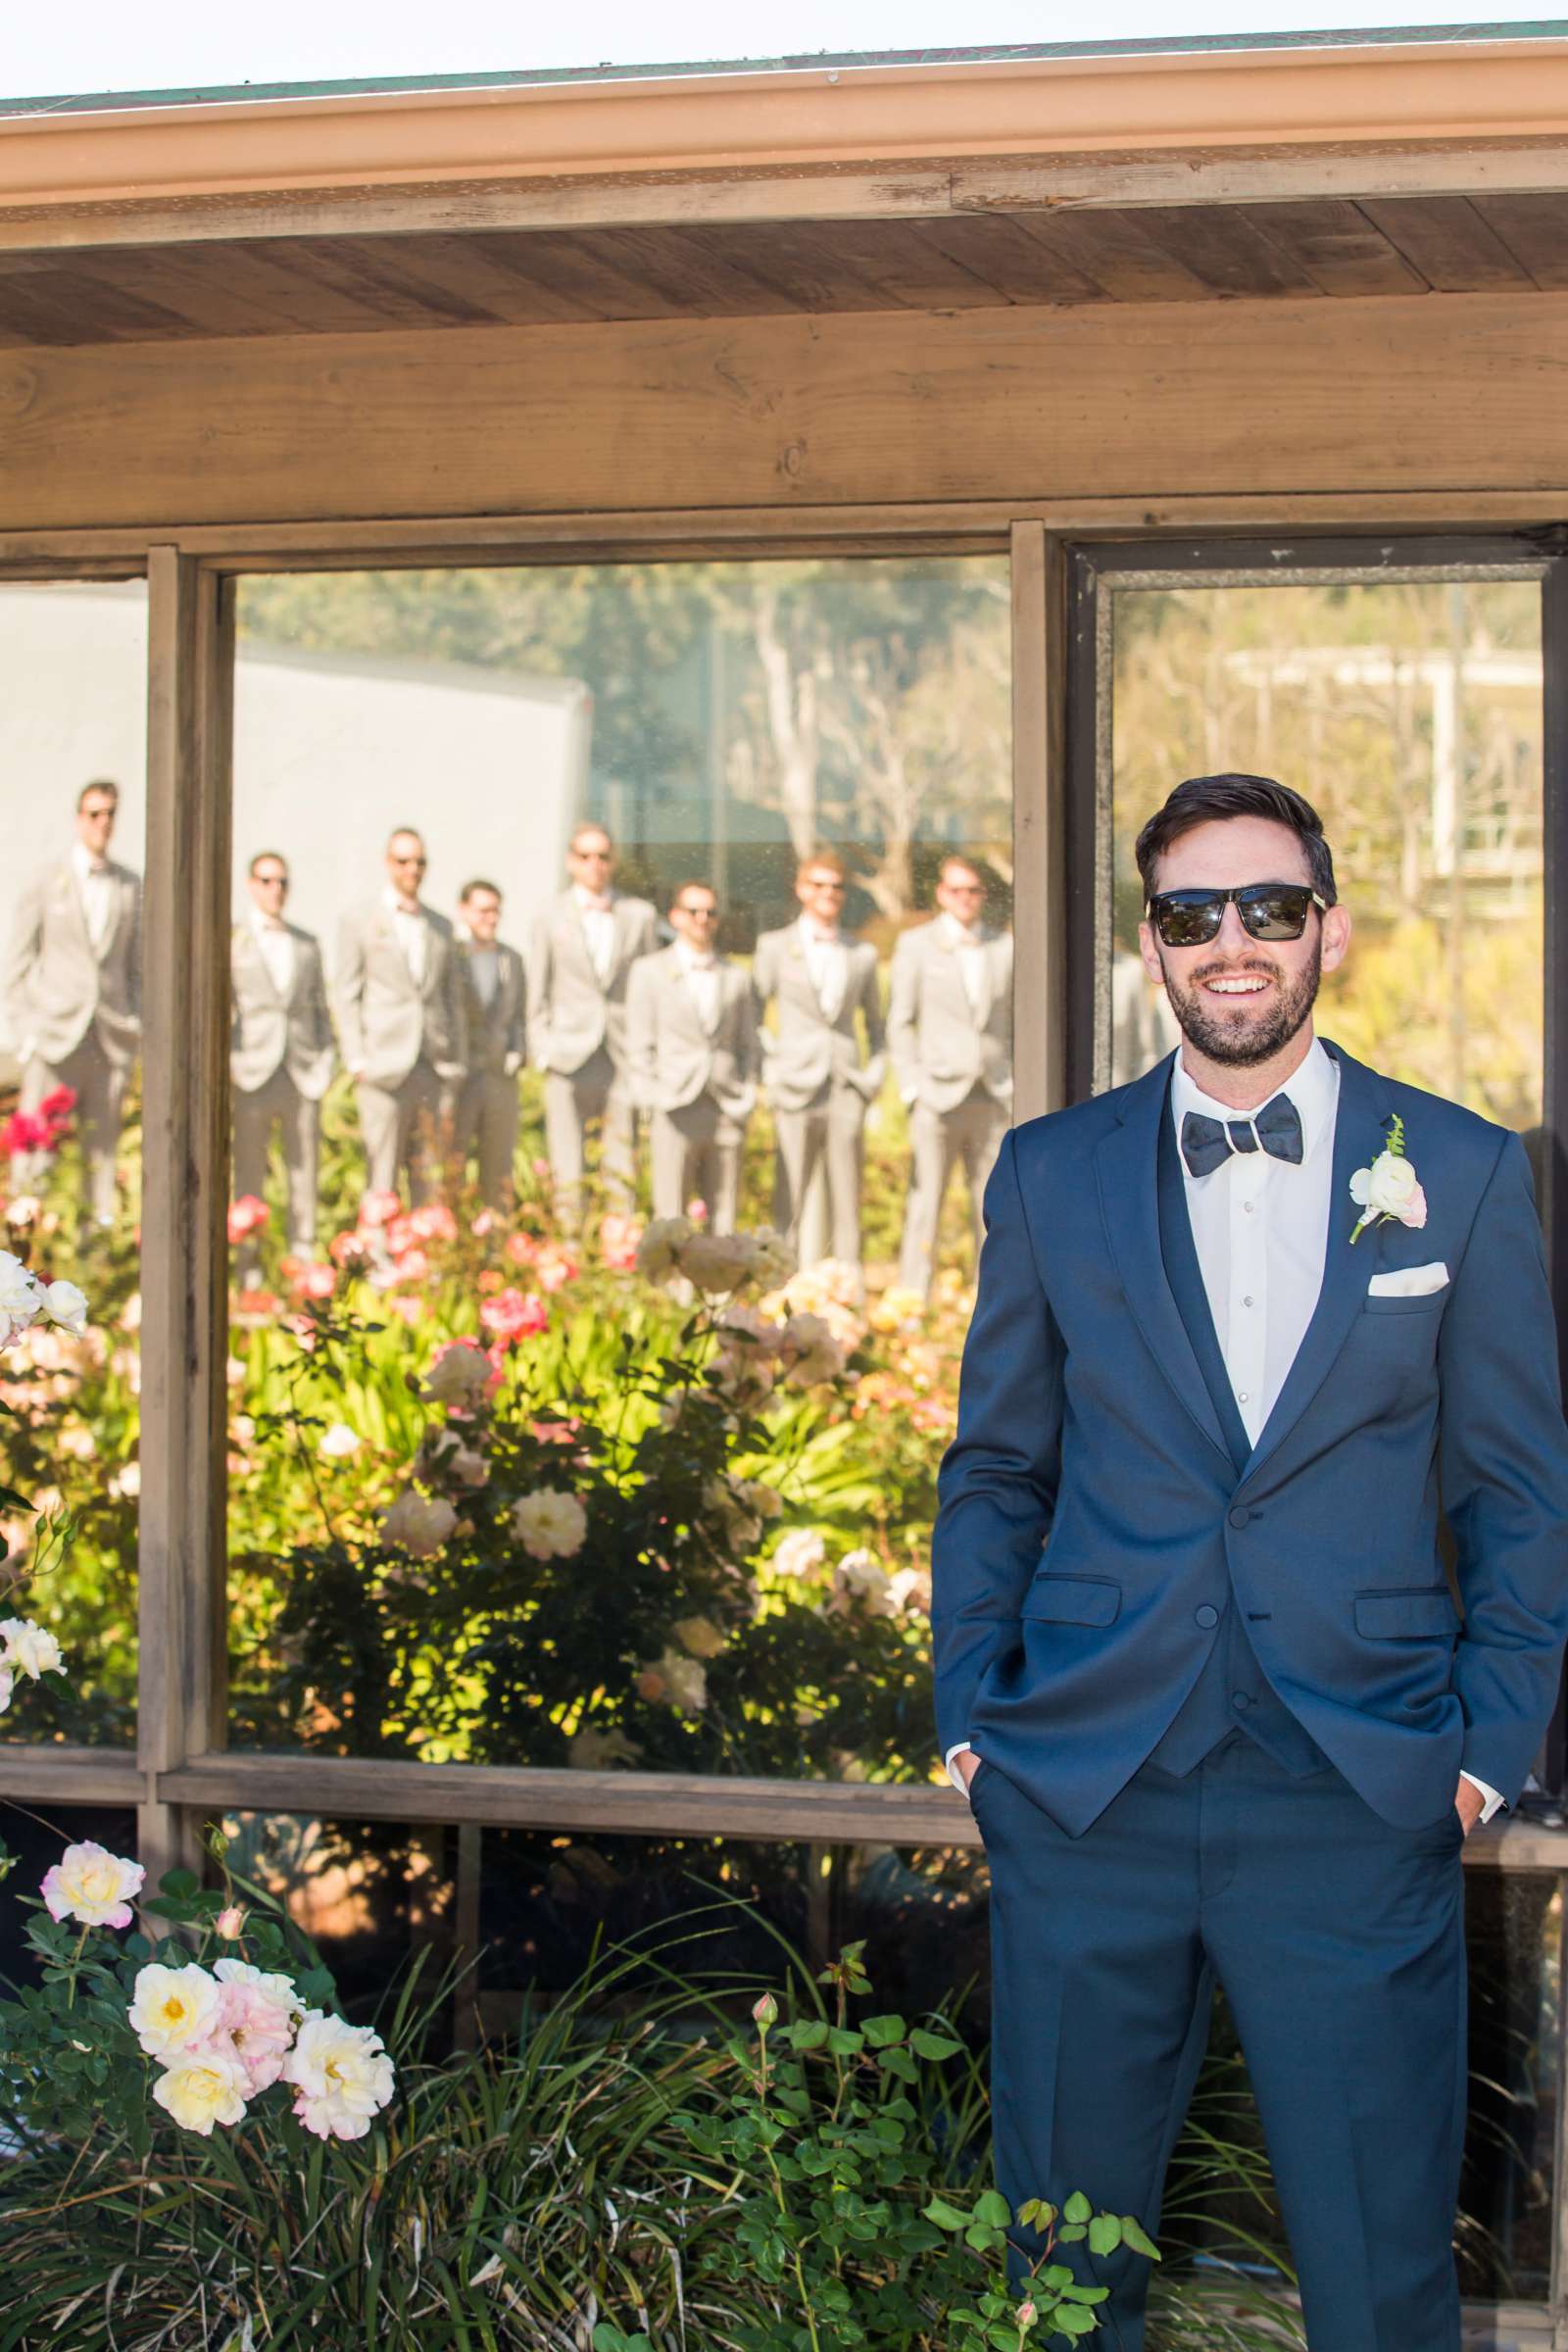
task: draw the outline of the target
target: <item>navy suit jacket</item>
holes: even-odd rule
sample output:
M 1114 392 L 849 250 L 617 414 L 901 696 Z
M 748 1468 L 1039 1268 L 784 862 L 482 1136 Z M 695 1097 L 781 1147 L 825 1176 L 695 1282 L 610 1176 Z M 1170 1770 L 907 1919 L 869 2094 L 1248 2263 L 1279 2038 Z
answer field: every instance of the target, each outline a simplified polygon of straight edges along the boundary
M 1074 1836 L 1086 1829 L 1149 1755 L 1190 1692 L 1234 1604 L 1274 1690 L 1366 1801 L 1390 1823 L 1414 1828 L 1438 1818 L 1465 1769 L 1516 1800 L 1555 1702 L 1568 1619 L 1568 1443 L 1557 1379 L 1557 1342 L 1528 1164 L 1518 1137 L 1449 1102 L 1388 1079 L 1327 1044 L 1341 1070 L 1324 1281 L 1315 1311 L 1266 1426 L 1239 1468 L 1161 1255 L 1156 1173 L 1173 1055 L 1137 1082 L 1011 1131 L 987 1187 L 977 1304 L 963 1358 L 957 1431 L 942 1464 L 932 1561 L 936 1722 L 941 1749 L 966 1740 Z M 1425 1228 L 1380 1223 L 1354 1244 L 1349 1176 L 1383 1150 L 1394 1111 L 1429 1204 Z M 1441 1260 L 1451 1278 L 1435 1296 L 1368 1296 L 1373 1274 Z M 1455 1538 L 1460 1617 L 1439 1560 L 1440 1508 Z

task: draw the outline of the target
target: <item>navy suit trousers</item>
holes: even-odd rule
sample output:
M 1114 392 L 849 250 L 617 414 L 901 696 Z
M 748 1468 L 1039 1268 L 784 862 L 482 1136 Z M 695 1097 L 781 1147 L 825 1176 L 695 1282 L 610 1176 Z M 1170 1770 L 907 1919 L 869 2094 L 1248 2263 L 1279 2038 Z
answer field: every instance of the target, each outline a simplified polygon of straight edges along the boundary
M 996 1765 L 981 1759 L 970 1791 L 992 1871 L 994 2145 L 998 2185 L 1011 2205 L 1083 2189 L 1097 2205 L 1137 2216 L 1157 2242 L 1165 2173 L 1206 2046 L 1212 1983 L 1224 1985 L 1250 2070 L 1298 2275 L 1310 2352 L 1460 2352 L 1460 2309 L 1451 2244 L 1466 2102 L 1466 1988 L 1460 1822 L 1455 1808 L 1418 1829 L 1394 1825 L 1372 1809 L 1332 1763 L 1296 1773 L 1235 1730 L 1182 1775 L 1148 1761 L 1080 1836 L 1071 1836 Z M 1099 2343 L 1108 2352 L 1143 2352 L 1151 2263 L 1124 2250 L 1101 2260 L 1081 2245 L 1059 2250 L 1085 2278 L 1113 2287 Z M 1044 2242 L 1033 2230 L 1013 2230 L 1010 2271 L 1020 2288 Z

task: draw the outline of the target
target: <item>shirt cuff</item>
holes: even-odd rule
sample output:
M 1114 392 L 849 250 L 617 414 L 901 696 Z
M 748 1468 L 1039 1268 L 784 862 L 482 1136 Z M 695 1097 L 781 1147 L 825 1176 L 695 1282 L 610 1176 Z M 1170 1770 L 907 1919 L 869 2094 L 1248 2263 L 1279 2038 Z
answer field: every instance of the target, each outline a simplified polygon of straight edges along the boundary
M 1478 1821 L 1482 1824 L 1489 1822 L 1504 1802 L 1501 1793 L 1473 1774 L 1461 1769 L 1460 1778 L 1467 1781 L 1483 1794 L 1485 1802 Z
M 954 1759 L 961 1752 L 972 1752 L 972 1744 L 966 1740 L 956 1744 L 947 1751 L 944 1761 L 950 1780 L 967 1801 L 968 1791 L 962 1775 L 955 1769 Z

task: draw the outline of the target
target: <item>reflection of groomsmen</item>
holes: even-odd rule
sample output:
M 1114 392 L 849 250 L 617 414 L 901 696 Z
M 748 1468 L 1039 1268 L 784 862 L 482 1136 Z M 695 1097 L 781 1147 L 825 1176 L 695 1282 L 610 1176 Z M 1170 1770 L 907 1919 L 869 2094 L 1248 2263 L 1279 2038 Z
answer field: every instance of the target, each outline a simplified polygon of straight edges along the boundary
M 710 1231 L 734 1231 L 746 1123 L 756 1102 L 760 1052 L 755 996 L 748 973 L 713 951 L 719 913 L 715 894 L 706 882 L 690 881 L 677 887 L 669 908 L 675 943 L 633 965 L 627 992 L 627 1051 L 638 1103 L 652 1114 L 653 1199 L 657 1217 L 680 1215 L 695 1196 L 708 1205 Z
M 401 1168 L 408 1168 L 411 1202 L 426 1199 L 434 1183 L 439 1137 L 451 1116 L 457 1089 L 465 1074 L 465 1044 L 456 949 L 450 925 L 418 897 L 427 863 L 421 837 L 402 827 L 389 838 L 386 855 L 388 883 L 378 899 L 343 919 L 339 927 L 336 981 L 338 1022 L 344 1060 L 356 1084 L 368 1190 L 395 1190 Z
M 467 1070 L 458 1100 L 454 1161 L 461 1180 L 471 1150 L 477 1154 L 481 1192 L 486 1202 L 499 1206 L 512 1191 L 519 1117 L 517 1075 L 524 1057 L 524 968 L 519 953 L 497 938 L 503 898 L 497 885 L 477 878 L 466 884 L 459 902 L 460 926 L 459 968 L 462 980 Z
M 68 1086 L 76 1094 L 75 1119 L 85 1161 L 91 1214 L 101 1227 L 113 1223 L 116 1195 L 115 1159 L 124 1092 L 141 1027 L 141 887 L 138 875 L 108 858 L 118 810 L 119 787 L 98 779 L 82 788 L 75 808 L 75 840 L 67 858 L 38 870 L 20 895 L 5 973 L 4 993 L 23 1073 L 19 1108 L 28 1114 L 57 1087 Z M 21 1153 L 12 1160 L 12 1189 L 28 1192 L 41 1180 L 42 1161 Z
M 314 935 L 285 921 L 283 913 L 289 887 L 288 865 L 278 853 L 263 852 L 252 858 L 248 871 L 249 909 L 232 931 L 231 961 L 234 1190 L 237 1198 L 264 1195 L 271 1128 L 280 1126 L 288 1197 L 289 1250 L 307 1259 L 316 1250 L 320 1102 L 330 1081 L 335 1054 L 319 947 Z
M 981 1205 L 985 1185 L 1006 1130 L 1012 1092 L 1011 1055 L 1012 941 L 983 923 L 984 882 L 975 867 L 959 858 L 948 858 L 938 877 L 935 919 L 901 934 L 892 958 L 888 1029 L 897 1082 L 910 1112 L 912 1165 L 901 1254 L 900 1282 L 926 1294 L 931 1283 L 942 1206 L 954 1166 L 961 1158 L 968 1182 L 975 1232 L 976 1264 L 983 1232 Z
M 528 963 L 528 1018 L 535 1064 L 544 1069 L 547 1151 L 563 1210 L 573 1217 L 580 1209 L 585 1129 L 590 1119 L 602 1122 L 601 1169 L 615 1205 L 629 1208 L 635 1181 L 635 1102 L 626 1061 L 625 1000 L 630 966 L 656 946 L 656 911 L 647 901 L 614 893 L 611 887 L 615 858 L 608 831 L 596 823 L 584 823 L 571 836 L 566 858 L 569 886 L 535 925 Z
M 759 937 L 753 972 L 760 1002 L 777 1001 L 777 1035 L 763 1041 L 765 1083 L 774 1113 L 777 1146 L 775 1221 L 798 1248 L 803 1202 L 817 1167 L 825 1173 L 832 1256 L 858 1267 L 860 1257 L 860 1200 L 865 1110 L 881 1084 L 885 1062 L 876 953 L 869 944 L 845 939 L 840 926 L 848 870 L 834 853 L 816 853 L 799 867 L 795 890 L 804 911 L 797 922 Z M 863 1023 L 867 1059 L 862 1062 L 856 1014 Z

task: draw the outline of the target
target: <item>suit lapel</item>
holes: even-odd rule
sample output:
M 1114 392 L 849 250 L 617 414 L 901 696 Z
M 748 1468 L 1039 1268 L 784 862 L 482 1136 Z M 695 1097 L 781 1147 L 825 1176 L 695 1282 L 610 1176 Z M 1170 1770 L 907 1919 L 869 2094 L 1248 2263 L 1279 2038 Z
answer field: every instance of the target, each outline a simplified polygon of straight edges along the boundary
M 1247 1467 L 1249 1476 L 1274 1451 L 1310 1405 L 1349 1336 L 1378 1261 L 1378 1228 L 1370 1229 L 1352 1249 L 1348 1240 L 1356 1218 L 1348 1188 L 1352 1171 L 1370 1164 L 1387 1142 L 1383 1124 L 1390 1107 L 1374 1072 L 1324 1040 L 1340 1071 L 1323 1284 L 1313 1313 L 1290 1370 Z
M 1229 1446 L 1238 1479 L 1251 1449 L 1220 1346 L 1193 1234 L 1191 1215 L 1173 1123 L 1168 1114 L 1158 1121 L 1158 1204 L 1163 1263 L 1175 1301 Z
M 1119 1123 L 1101 1143 L 1096 1157 L 1102 1213 L 1109 1248 L 1134 1320 L 1173 1393 L 1229 1468 L 1232 1458 L 1215 1405 L 1167 1275 L 1161 1246 L 1157 1178 L 1159 1124 L 1167 1115 L 1170 1076 L 1174 1058 L 1171 1054 L 1126 1091 Z

